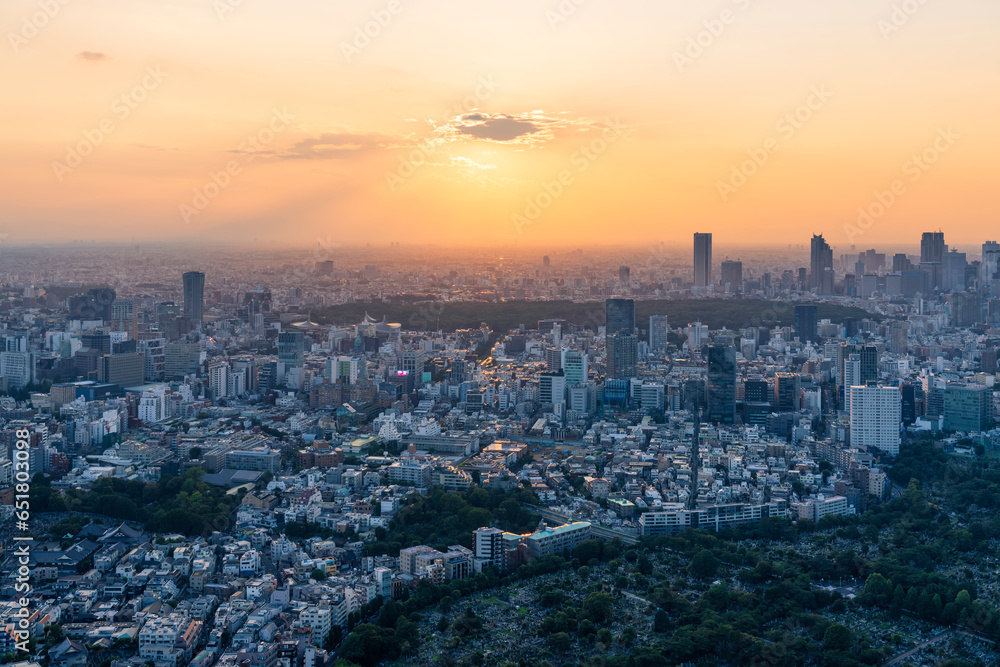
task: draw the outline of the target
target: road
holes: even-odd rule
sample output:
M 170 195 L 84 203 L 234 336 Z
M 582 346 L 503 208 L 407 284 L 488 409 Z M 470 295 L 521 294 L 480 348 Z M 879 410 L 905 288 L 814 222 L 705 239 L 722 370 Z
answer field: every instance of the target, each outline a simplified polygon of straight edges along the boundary
M 934 636 L 929 640 L 910 649 L 903 653 L 892 658 L 883 664 L 883 667 L 890 667 L 899 664 L 904 660 L 910 657 L 914 654 L 927 647 L 945 640 L 955 632 L 952 630 L 946 630 Z

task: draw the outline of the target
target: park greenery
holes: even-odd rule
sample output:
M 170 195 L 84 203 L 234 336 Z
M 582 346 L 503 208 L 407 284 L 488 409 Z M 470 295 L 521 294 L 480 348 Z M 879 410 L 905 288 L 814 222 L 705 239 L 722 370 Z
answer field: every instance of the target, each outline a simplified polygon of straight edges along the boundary
M 361 321 L 366 314 L 402 324 L 404 329 L 440 329 L 447 331 L 478 328 L 484 322 L 494 331 L 512 331 L 523 325 L 533 329 L 538 321 L 546 319 L 563 319 L 578 326 L 594 329 L 604 324 L 604 302 L 540 301 L 509 300 L 501 302 L 447 302 L 431 301 L 414 303 L 406 302 L 352 303 L 333 306 L 313 313 L 315 321 L 336 324 L 351 324 Z M 794 303 L 736 298 L 727 300 L 712 299 L 640 300 L 635 301 L 637 322 L 647 321 L 650 315 L 666 315 L 672 326 L 684 326 L 698 320 L 713 329 L 735 329 L 756 325 L 789 326 L 794 324 Z M 839 322 L 847 317 L 880 319 L 878 315 L 856 307 L 819 303 L 817 316 Z
M 181 476 L 167 475 L 153 483 L 110 477 L 102 477 L 96 480 L 89 489 L 70 489 L 60 493 L 52 488 L 47 479 L 36 476 L 31 488 L 32 509 L 37 512 L 70 512 L 100 514 L 109 517 L 143 524 L 148 531 L 162 533 L 181 533 L 189 536 L 210 534 L 214 531 L 225 531 L 228 527 L 230 514 L 239 502 L 239 496 L 225 494 L 224 490 L 202 481 L 203 469 L 191 468 Z

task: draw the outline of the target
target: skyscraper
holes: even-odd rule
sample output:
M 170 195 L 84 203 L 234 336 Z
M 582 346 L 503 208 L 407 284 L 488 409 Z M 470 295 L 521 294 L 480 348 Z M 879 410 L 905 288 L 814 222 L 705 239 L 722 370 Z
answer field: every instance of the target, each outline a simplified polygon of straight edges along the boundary
M 631 299 L 613 298 L 606 299 L 606 335 L 625 334 L 633 335 L 635 332 L 635 301 Z
M 192 271 L 183 274 L 184 316 L 188 318 L 193 326 L 202 324 L 203 318 L 205 273 Z
M 707 395 L 707 404 L 708 408 L 707 419 L 712 422 L 721 423 L 731 423 L 735 422 L 736 404 L 735 398 L 736 382 L 736 352 L 734 346 L 712 344 L 708 350 Z
M 921 245 L 921 263 L 930 262 L 942 262 L 947 249 L 944 240 L 944 236 L 943 232 L 926 232 L 922 234 Z
M 833 254 L 832 249 L 827 243 L 822 235 L 813 235 L 811 242 L 811 259 L 809 281 L 809 288 L 817 290 L 820 294 L 831 294 L 833 290 Z
M 743 281 L 742 261 L 737 261 L 727 260 L 722 262 L 721 267 L 721 283 L 727 292 L 737 292 Z
M 625 284 L 630 283 L 630 267 L 626 266 L 621 266 L 619 270 L 619 279 L 620 283 Z
M 947 246 L 944 241 L 944 232 L 926 232 L 922 234 L 921 246 L 920 270 L 925 274 L 925 290 L 930 291 L 941 288 L 943 280 L 943 264 L 947 250 Z
M 654 352 L 662 352 L 667 350 L 667 337 L 668 325 L 667 316 L 663 315 L 655 315 L 649 317 L 649 342 L 650 350 Z
M 1000 243 L 993 241 L 987 241 L 982 246 L 982 259 L 980 269 L 980 286 L 992 296 L 996 296 L 997 286 L 1000 286 Z
M 795 333 L 801 343 L 818 341 L 818 308 L 816 305 L 806 304 L 804 305 L 796 305 L 794 313 L 795 321 Z
M 615 379 L 625 379 L 637 377 L 638 344 L 636 335 L 620 333 L 607 336 L 606 347 L 606 355 L 607 377 Z
M 705 287 L 712 283 L 712 233 L 694 233 L 694 286 Z

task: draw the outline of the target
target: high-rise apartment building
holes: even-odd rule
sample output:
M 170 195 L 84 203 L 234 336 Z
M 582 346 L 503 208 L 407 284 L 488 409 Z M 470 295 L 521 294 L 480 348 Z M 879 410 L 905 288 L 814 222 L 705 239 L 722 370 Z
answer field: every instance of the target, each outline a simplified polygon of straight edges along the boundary
M 735 421 L 736 407 L 736 351 L 734 346 L 713 344 L 708 348 L 707 397 L 707 404 L 708 408 L 707 419 L 712 422 L 731 424 Z
M 894 456 L 899 453 L 901 413 L 901 399 L 899 387 L 887 386 L 850 386 L 849 390 L 851 394 L 850 406 L 851 442 L 852 447 L 873 448 Z

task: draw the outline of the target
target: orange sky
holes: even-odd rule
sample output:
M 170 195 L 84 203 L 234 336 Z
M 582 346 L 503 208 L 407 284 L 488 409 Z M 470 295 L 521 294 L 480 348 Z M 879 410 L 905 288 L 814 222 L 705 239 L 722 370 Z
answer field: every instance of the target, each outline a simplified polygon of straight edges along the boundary
M 1000 98 L 1000 4 L 986 0 L 842 0 L 834 4 L 787 0 L 720 0 L 701 2 L 563 0 L 334 2 L 320 0 L 6 0 L 0 6 L 4 43 L 0 48 L 0 230 L 11 243 L 81 239 L 254 239 L 307 245 L 326 237 L 348 244 L 369 241 L 519 244 L 688 242 L 692 231 L 712 231 L 720 243 L 803 243 L 820 231 L 838 248 L 916 243 L 920 230 L 942 228 L 953 245 L 996 238 L 995 160 L 1000 144 L 995 118 Z M 877 193 L 895 190 L 892 203 L 860 227 L 858 208 L 879 212 Z

